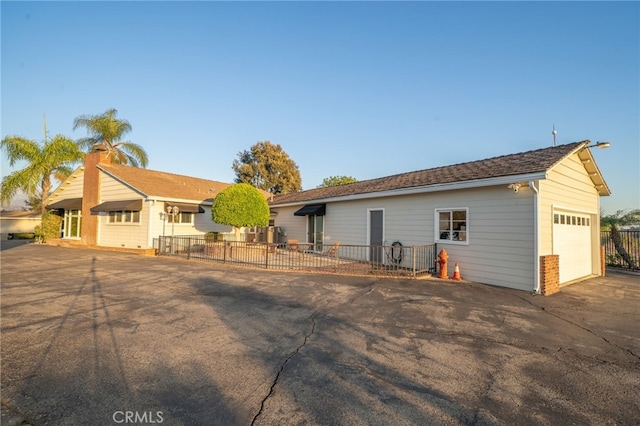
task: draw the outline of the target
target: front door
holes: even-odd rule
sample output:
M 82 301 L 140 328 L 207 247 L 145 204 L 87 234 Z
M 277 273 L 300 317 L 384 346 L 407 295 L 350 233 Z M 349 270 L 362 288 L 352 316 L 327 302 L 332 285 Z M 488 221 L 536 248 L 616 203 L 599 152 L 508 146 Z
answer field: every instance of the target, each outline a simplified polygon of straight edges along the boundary
M 369 213 L 369 231 L 370 259 L 371 262 L 382 263 L 383 259 L 383 229 L 383 210 L 371 210 Z
M 323 237 L 323 222 L 324 216 L 314 216 L 310 215 L 308 218 L 308 243 L 314 243 L 313 249 L 316 251 L 322 251 Z

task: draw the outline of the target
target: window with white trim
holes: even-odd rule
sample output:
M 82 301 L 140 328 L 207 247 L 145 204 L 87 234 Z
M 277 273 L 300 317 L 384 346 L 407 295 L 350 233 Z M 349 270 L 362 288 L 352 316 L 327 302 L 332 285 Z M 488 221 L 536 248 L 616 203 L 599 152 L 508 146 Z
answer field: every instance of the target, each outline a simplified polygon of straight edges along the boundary
M 192 212 L 179 212 L 175 217 L 175 221 L 174 219 L 174 215 L 170 214 L 168 216 L 168 222 L 170 223 L 183 224 L 191 224 L 193 223 L 194 215 Z
M 109 211 L 107 218 L 107 223 L 112 223 L 116 224 L 125 223 L 140 223 L 140 211 L 132 211 L 126 210 L 128 211 Z
M 459 209 L 435 209 L 436 221 L 436 242 L 468 243 L 468 208 L 463 208 Z

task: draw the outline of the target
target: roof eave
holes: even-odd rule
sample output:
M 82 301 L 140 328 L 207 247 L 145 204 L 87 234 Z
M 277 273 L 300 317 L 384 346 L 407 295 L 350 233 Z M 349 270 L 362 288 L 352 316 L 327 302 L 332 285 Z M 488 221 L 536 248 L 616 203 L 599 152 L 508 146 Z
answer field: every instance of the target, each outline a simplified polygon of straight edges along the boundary
M 210 206 L 214 203 L 210 200 L 205 200 L 185 199 L 173 197 L 154 196 L 150 196 L 146 198 L 149 201 L 168 202 L 172 202 L 190 204 L 198 204 L 208 206 Z
M 81 171 L 84 172 L 84 165 L 78 167 L 66 178 L 50 193 L 48 197 L 46 197 L 43 204 L 46 206 L 52 202 L 54 198 L 58 197 L 62 194 L 57 193 L 64 190 L 63 187 L 69 184 L 78 177 Z
M 270 207 L 281 207 L 294 206 L 302 204 L 317 203 L 326 203 L 338 201 L 346 201 L 396 196 L 456 190 L 503 185 L 507 185 L 511 183 L 524 182 L 535 180 L 546 179 L 546 171 L 542 171 L 532 173 L 506 176 L 457 182 L 430 185 L 373 192 L 341 196 L 322 198 L 313 198 L 297 201 L 284 203 L 270 204 Z
M 596 163 L 590 148 L 582 147 L 577 153 L 584 167 L 600 196 L 607 196 L 611 195 L 611 191 L 606 182 Z

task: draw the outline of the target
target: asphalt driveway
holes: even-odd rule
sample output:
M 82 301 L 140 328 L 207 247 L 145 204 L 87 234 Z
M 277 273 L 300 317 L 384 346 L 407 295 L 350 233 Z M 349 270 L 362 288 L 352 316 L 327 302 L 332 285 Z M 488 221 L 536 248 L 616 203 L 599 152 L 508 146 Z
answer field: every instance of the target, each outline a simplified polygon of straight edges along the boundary
M 65 425 L 152 424 L 252 425 L 326 424 L 330 425 L 475 424 L 640 424 L 640 276 L 613 274 L 566 287 L 558 294 L 547 297 L 471 283 L 311 275 L 254 270 L 111 252 L 27 244 L 1 251 L 1 364 L 2 424 Z

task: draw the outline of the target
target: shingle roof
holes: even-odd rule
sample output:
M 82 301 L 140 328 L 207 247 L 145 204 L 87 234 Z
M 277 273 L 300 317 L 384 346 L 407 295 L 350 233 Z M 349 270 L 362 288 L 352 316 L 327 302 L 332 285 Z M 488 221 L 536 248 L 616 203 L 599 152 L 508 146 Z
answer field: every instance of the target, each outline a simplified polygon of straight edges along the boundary
M 190 200 L 202 202 L 207 201 L 211 202 L 217 193 L 218 193 L 232 184 L 192 177 L 116 164 L 104 164 L 98 164 L 98 168 L 124 182 L 140 192 L 147 196 Z
M 410 172 L 337 186 L 324 188 L 318 188 L 274 197 L 272 205 L 300 202 L 384 191 L 460 182 L 547 171 L 582 145 L 586 145 L 590 141 L 582 141 L 557 146 L 458 164 Z

